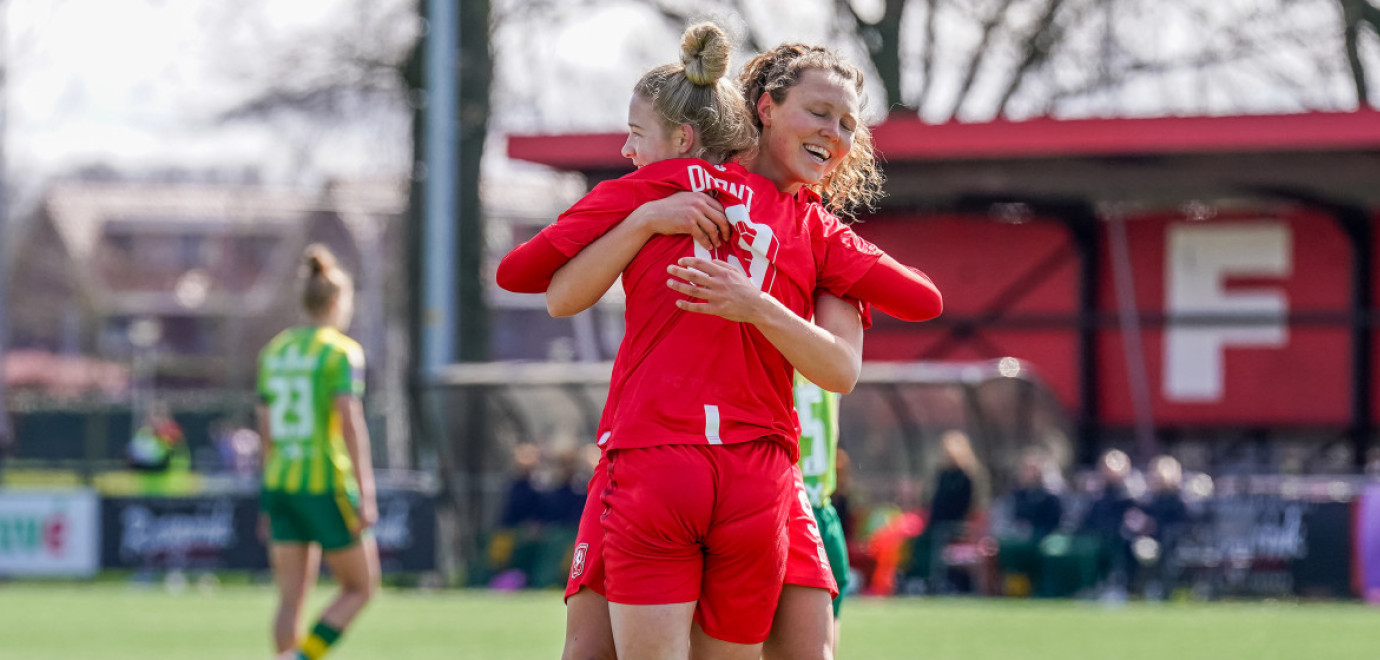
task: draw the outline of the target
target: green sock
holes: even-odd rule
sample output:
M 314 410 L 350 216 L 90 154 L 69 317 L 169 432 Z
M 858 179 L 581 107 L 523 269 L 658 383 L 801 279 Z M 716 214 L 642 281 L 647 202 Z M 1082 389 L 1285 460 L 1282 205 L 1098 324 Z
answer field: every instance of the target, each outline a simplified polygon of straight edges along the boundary
M 340 638 L 342 631 L 336 629 L 323 621 L 318 621 L 300 647 L 298 651 L 299 660 L 319 660 L 324 657 L 331 646 Z

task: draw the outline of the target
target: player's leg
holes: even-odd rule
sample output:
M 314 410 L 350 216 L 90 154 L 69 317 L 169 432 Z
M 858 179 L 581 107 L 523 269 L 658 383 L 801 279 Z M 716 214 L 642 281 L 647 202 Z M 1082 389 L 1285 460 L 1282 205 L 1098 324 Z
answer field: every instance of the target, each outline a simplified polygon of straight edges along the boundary
M 588 588 L 580 588 L 575 594 L 567 598 L 566 636 L 562 655 L 562 660 L 612 660 L 616 658 L 609 603 L 603 596 Z
M 769 636 L 763 647 L 763 657 L 767 660 L 831 660 L 835 645 L 833 639 L 834 626 L 831 599 L 838 592 L 836 572 L 831 568 L 831 559 L 797 468 L 795 472 L 796 496 L 788 524 L 790 547 L 788 553 L 785 582 Z
M 337 642 L 347 627 L 374 596 L 380 585 L 380 570 L 377 546 L 372 536 L 361 532 L 355 513 L 357 507 L 352 497 L 342 500 L 334 495 L 311 496 L 312 507 L 310 514 L 314 534 L 320 541 L 325 561 L 341 590 L 323 612 L 298 648 L 299 656 L 306 660 L 319 660 Z
M 609 609 L 612 631 L 615 639 L 617 657 L 653 660 L 683 660 L 690 657 L 691 626 L 696 605 L 695 601 L 681 603 L 646 605 L 634 605 L 610 602 Z M 712 656 L 726 658 L 730 656 Z
M 747 644 L 731 642 L 714 637 L 706 633 L 701 625 L 697 621 L 691 632 L 691 652 L 690 657 L 694 660 L 757 660 L 764 657 L 763 652 L 763 643 Z
M 820 530 L 821 536 L 837 586 L 838 593 L 832 600 L 833 629 L 832 648 L 837 653 L 840 631 L 840 612 L 850 581 L 850 561 L 848 555 L 847 544 L 842 521 L 836 509 L 830 504 L 812 510 Z
M 293 542 L 272 542 L 270 549 L 271 565 L 279 596 L 272 629 L 276 653 L 282 653 L 296 648 L 302 617 L 303 606 L 319 571 L 320 551 L 318 546 L 309 543 Z
M 319 572 L 320 548 L 313 542 L 309 530 L 303 525 L 297 501 L 291 496 L 271 491 L 263 491 L 260 498 L 261 524 L 266 523 L 268 539 L 270 563 L 278 592 L 278 603 L 272 626 L 275 650 L 280 654 L 292 650 L 298 644 L 304 604 Z
M 830 592 L 824 589 L 787 584 L 782 589 L 770 635 L 763 648 L 762 657 L 768 660 L 832 660 L 834 645 L 833 635 L 834 625 Z
M 694 659 L 759 659 L 771 629 L 787 567 L 791 510 L 798 499 L 794 467 L 783 444 L 765 440 L 756 442 L 707 448 L 715 458 L 718 491 L 713 524 L 705 539 L 704 574 L 692 645 Z
M 321 619 L 341 630 L 349 624 L 376 594 L 380 586 L 380 570 L 376 540 L 371 536 L 365 536 L 357 544 L 340 550 L 324 553 L 325 562 L 340 585 L 340 592 L 322 614 Z
M 602 456 L 591 477 L 572 555 L 572 563 L 565 595 L 567 611 L 563 660 L 612 660 L 616 658 L 608 602 L 602 593 L 604 581 L 603 546 L 603 530 L 600 520 L 604 508 L 602 497 L 607 487 L 606 461 Z
M 619 658 L 684 660 L 689 655 L 691 626 L 704 572 L 704 549 L 699 541 L 709 532 L 715 501 L 713 465 L 704 448 L 687 444 L 609 451 L 609 486 L 604 497 L 604 582 L 616 652 Z

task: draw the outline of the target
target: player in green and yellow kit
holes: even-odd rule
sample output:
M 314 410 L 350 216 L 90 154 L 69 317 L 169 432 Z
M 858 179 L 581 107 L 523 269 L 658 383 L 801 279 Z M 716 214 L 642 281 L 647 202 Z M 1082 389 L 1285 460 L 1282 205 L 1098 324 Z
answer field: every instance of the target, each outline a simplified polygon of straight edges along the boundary
M 830 499 L 836 487 L 836 461 L 838 438 L 838 407 L 840 394 L 821 389 L 796 373 L 794 395 L 797 414 L 801 427 L 799 464 L 805 486 L 839 591 L 838 596 L 833 599 L 834 626 L 833 644 L 837 647 L 839 632 L 838 618 L 849 580 L 849 563 L 842 522 Z
M 342 333 L 350 318 L 353 288 L 350 276 L 337 266 L 334 256 L 321 245 L 306 248 L 302 302 L 310 323 L 285 330 L 272 339 L 259 356 L 259 428 L 265 445 L 261 508 L 271 533 L 270 556 L 280 598 L 272 629 L 279 660 L 316 660 L 322 657 L 379 588 L 378 547 L 366 530 L 378 519 L 368 435 L 362 409 L 364 358 L 360 345 Z M 342 589 L 305 638 L 299 634 L 303 603 L 317 576 L 322 555 Z

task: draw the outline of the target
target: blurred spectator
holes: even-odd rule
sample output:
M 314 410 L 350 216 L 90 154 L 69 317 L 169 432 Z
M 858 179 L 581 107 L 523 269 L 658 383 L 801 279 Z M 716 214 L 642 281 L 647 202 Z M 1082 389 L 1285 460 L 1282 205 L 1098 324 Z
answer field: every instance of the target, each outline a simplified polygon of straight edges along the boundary
M 1151 460 L 1148 473 L 1149 491 L 1146 501 L 1138 508 L 1143 515 L 1132 521 L 1132 529 L 1140 535 L 1133 546 L 1136 559 L 1144 568 L 1144 585 L 1146 598 L 1161 599 L 1172 589 L 1177 578 L 1176 562 L 1174 556 L 1178 543 L 1192 519 L 1181 492 L 1182 470 L 1178 461 L 1169 455 L 1160 455 Z
M 221 417 L 214 420 L 210 425 L 209 432 L 212 447 L 215 451 L 216 461 L 216 469 L 225 472 L 233 472 L 234 459 L 231 438 L 233 427 L 229 419 Z
M 542 513 L 542 496 L 534 482 L 535 473 L 541 459 L 540 449 L 535 445 L 523 443 L 514 448 L 513 469 L 509 482 L 503 513 L 500 520 L 500 526 L 504 528 L 516 528 L 540 522 Z
M 1042 451 L 1032 451 L 1024 457 L 1017 476 L 1019 486 L 1011 495 L 1013 520 L 1020 535 L 1028 540 L 1038 543 L 1058 528 L 1063 517 L 1063 505 L 1059 495 L 1062 490 L 1062 480 L 1057 467 Z
M 248 428 L 234 424 L 225 418 L 216 421 L 212 428 L 212 436 L 221 470 L 239 477 L 258 477 L 259 456 L 261 445 L 258 433 Z
M 535 473 L 541 458 L 541 451 L 535 444 L 521 443 L 514 448 L 512 470 L 502 513 L 489 545 L 489 565 L 494 574 L 490 582 L 491 587 L 499 589 L 519 589 L 527 586 L 540 549 L 543 503 L 542 496 L 535 483 Z
M 490 567 L 494 572 L 489 585 L 498 589 L 542 588 L 561 585 L 569 568 L 570 555 L 585 501 L 586 486 L 599 450 L 592 445 L 582 450 L 571 449 L 559 452 L 552 461 L 545 461 L 543 453 L 536 445 L 524 443 L 514 449 L 513 467 L 503 511 L 489 547 Z
M 590 468 L 581 465 L 581 456 L 575 449 L 561 451 L 556 460 L 556 473 L 554 486 L 542 494 L 544 500 L 542 518 L 545 523 L 556 527 L 576 529 L 582 514 L 586 496 L 585 490 L 590 474 Z
M 130 468 L 141 472 L 141 491 L 147 495 L 165 495 L 182 494 L 191 490 L 191 455 L 181 427 L 174 421 L 165 403 L 156 403 L 150 406 L 143 423 L 136 431 L 130 441 L 127 451 L 127 462 Z
M 1034 594 L 1041 583 L 1041 560 L 1039 550 L 1041 542 L 1059 527 L 1063 514 L 1063 504 L 1058 493 L 1062 490 L 1062 480 L 1052 460 L 1043 451 L 1031 449 L 1023 455 L 1017 469 L 1017 487 L 993 508 L 1003 511 L 997 534 L 999 545 L 999 561 L 1005 584 L 1003 591 L 1009 595 L 1023 596 Z
M 1101 478 L 1101 488 L 1079 525 L 1079 533 L 1094 540 L 1097 544 L 1095 578 L 1108 598 L 1124 599 L 1132 557 L 1128 531 L 1126 527 L 1127 514 L 1133 509 L 1134 502 L 1127 490 L 1127 480 L 1131 473 L 1131 464 L 1128 456 L 1120 450 L 1112 450 L 1105 453 L 1099 462 L 1099 474 Z
M 8 411 L 0 407 L 0 467 L 3 467 L 3 463 L 10 455 L 13 450 L 14 444 L 14 437 L 12 423 L 9 417 Z
M 555 458 L 554 475 L 551 486 L 541 491 L 543 500 L 541 541 L 529 581 L 529 586 L 536 588 L 562 586 L 569 572 L 579 524 L 585 503 L 588 483 L 598 457 L 597 446 L 587 445 L 597 451 L 583 454 L 574 447 L 560 451 Z
M 162 472 L 170 467 L 176 448 L 183 443 L 183 432 L 170 415 L 164 404 L 153 404 L 149 409 L 142 424 L 135 432 L 128 446 L 127 455 L 127 462 L 132 469 L 147 472 Z
M 968 436 L 961 431 L 951 430 L 942 435 L 943 463 L 937 476 L 925 529 L 912 545 L 912 556 L 908 576 L 924 578 L 927 591 L 934 593 L 951 593 L 959 586 L 951 582 L 948 567 L 944 560 L 944 549 L 952 542 L 966 533 L 966 526 L 971 516 L 975 512 L 978 495 L 986 483 L 985 472 L 973 451 Z

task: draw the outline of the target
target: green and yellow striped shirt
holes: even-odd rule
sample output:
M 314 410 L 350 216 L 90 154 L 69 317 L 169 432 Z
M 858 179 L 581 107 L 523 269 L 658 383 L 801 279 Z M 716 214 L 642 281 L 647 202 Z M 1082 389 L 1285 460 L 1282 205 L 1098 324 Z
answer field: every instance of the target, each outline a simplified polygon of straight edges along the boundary
M 360 345 L 337 329 L 324 326 L 300 326 L 285 330 L 272 339 L 259 355 L 258 393 L 268 409 L 271 444 L 265 459 L 264 484 L 265 491 L 319 494 L 357 489 L 352 463 L 342 433 L 341 420 L 335 409 L 334 400 L 341 395 L 362 396 L 364 389 L 364 355 Z
M 800 466 L 806 491 L 812 506 L 819 508 L 828 504 L 836 486 L 836 454 L 838 442 L 838 414 L 839 394 L 825 390 L 803 378 L 797 373 L 795 377 L 794 395 L 797 414 L 801 429 L 799 442 L 800 454 Z

